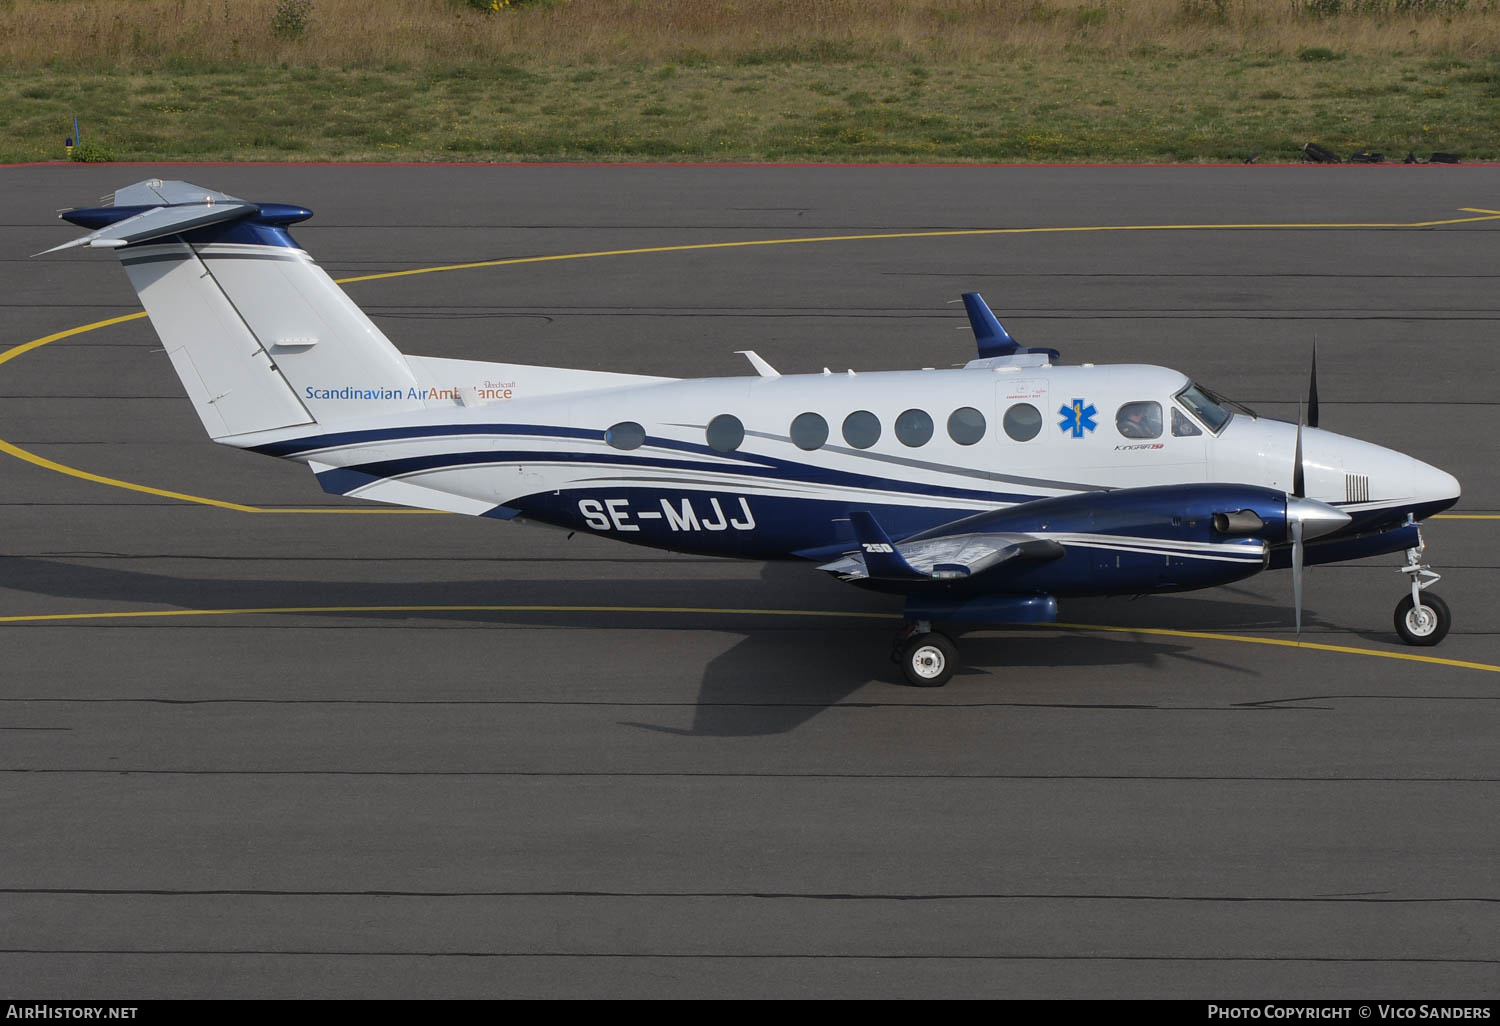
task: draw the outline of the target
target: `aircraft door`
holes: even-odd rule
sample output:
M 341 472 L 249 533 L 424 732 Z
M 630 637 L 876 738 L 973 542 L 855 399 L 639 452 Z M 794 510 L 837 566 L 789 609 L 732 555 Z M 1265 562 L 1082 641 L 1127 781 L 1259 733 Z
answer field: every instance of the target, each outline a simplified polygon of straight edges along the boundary
M 995 396 L 996 443 L 1001 451 L 1000 462 L 1009 473 L 1033 473 L 1050 462 L 1047 456 L 1048 382 L 1045 377 L 1029 376 L 1021 377 L 1002 377 L 997 381 Z

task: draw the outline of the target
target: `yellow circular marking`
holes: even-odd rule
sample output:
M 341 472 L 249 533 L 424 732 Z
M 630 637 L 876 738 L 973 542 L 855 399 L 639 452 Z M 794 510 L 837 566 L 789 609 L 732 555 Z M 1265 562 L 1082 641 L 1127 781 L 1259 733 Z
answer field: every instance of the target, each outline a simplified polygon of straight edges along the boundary
M 1326 223 L 1204 224 L 1083 226 L 945 230 L 800 237 L 662 246 L 494 260 L 404 270 L 339 279 L 340 284 L 450 271 L 566 260 L 745 247 L 855 241 L 1037 234 L 1160 231 L 1276 229 L 1426 228 L 1500 219 L 1500 212 L 1478 211 L 1474 208 L 1460 208 L 1480 215 L 1474 217 L 1403 223 Z
M 878 240 L 1059 233 L 1154 231 L 1276 229 L 1424 228 L 1496 220 L 1500 212 L 1468 207 L 1459 209 L 1477 216 L 1417 222 L 1389 222 L 1133 225 L 971 229 L 819 236 L 674 245 L 515 258 L 429 267 L 335 279 L 337 284 L 344 284 L 459 270 L 594 258 L 758 246 Z M 42 468 L 65 475 L 126 490 L 246 513 L 308 514 L 437 514 L 433 510 L 381 507 L 259 507 L 146 486 L 91 473 L 46 459 L 0 438 L 0 451 Z M 0 365 L 49 343 L 146 316 L 144 310 L 68 329 L 17 346 L 0 353 Z M 1500 515 L 1439 515 L 1431 519 L 1500 519 Z
M 76 478 L 136 492 L 247 513 L 318 514 L 329 513 L 352 514 L 433 514 L 441 511 L 417 509 L 400 509 L 365 507 L 328 507 L 324 508 L 260 507 L 151 487 L 95 474 L 52 461 L 0 439 L 0 451 L 45 469 Z
M 141 319 L 147 316 L 144 311 L 107 319 L 58 332 L 11 348 L 0 354 L 0 365 L 25 353 L 52 342 L 124 322 Z
M 439 511 L 366 507 L 280 508 L 260 507 L 182 493 L 129 482 L 91 473 L 50 460 L 0 438 L 0 451 L 42 468 L 68 476 L 126 490 L 247 513 L 364 514 L 431 514 Z M 26 353 L 49 343 L 121 323 L 146 318 L 146 312 L 140 312 L 114 317 L 58 332 L 17 346 L 0 353 L 0 365 Z
M 880 612 L 747 608 L 605 605 L 521 604 L 435 604 L 427 605 L 387 605 L 236 607 L 203 609 L 133 610 L 0 616 L 0 624 L 256 615 L 487 612 L 510 613 L 591 613 L 706 615 L 901 620 L 902 614 Z M 1211 632 L 1057 622 L 1011 625 L 1017 629 L 1045 628 L 1092 632 L 1123 633 L 1295 648 L 1424 663 L 1500 674 L 1500 665 L 1449 659 L 1428 655 L 1303 641 Z

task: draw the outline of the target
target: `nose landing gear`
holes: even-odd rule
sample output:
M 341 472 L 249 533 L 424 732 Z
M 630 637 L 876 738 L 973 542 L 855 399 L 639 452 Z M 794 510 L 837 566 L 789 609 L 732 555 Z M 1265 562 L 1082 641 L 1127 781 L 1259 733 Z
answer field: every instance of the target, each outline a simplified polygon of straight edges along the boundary
M 1446 603 L 1436 595 L 1425 595 L 1424 590 L 1440 579 L 1440 575 L 1420 561 L 1426 547 L 1419 534 L 1419 545 L 1406 550 L 1407 564 L 1397 570 L 1410 578 L 1410 594 L 1401 599 L 1394 612 L 1394 628 L 1405 644 L 1417 646 L 1435 646 L 1445 637 L 1451 626 L 1451 613 Z

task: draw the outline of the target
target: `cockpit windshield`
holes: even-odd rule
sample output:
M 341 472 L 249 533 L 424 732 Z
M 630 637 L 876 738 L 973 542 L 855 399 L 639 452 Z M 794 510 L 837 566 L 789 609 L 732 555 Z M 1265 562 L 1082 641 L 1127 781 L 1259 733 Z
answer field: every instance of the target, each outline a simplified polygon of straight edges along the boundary
M 1233 410 L 1239 410 L 1252 417 L 1256 416 L 1254 411 L 1243 405 L 1227 399 L 1196 383 L 1190 383 L 1187 388 L 1177 394 L 1175 398 L 1210 429 L 1214 434 L 1218 434 L 1233 415 Z

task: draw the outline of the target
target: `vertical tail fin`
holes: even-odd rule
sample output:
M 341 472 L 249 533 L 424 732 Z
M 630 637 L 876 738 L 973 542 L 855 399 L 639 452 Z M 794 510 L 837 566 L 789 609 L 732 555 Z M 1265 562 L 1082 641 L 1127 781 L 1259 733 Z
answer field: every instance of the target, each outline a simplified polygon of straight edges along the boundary
M 116 191 L 113 206 L 70 210 L 60 216 L 95 232 L 56 249 L 80 245 L 115 249 L 209 435 L 216 439 L 297 425 L 424 408 L 415 377 L 402 354 L 291 237 L 286 227 L 312 215 L 306 208 L 274 204 L 254 204 L 185 183 L 153 180 Z

